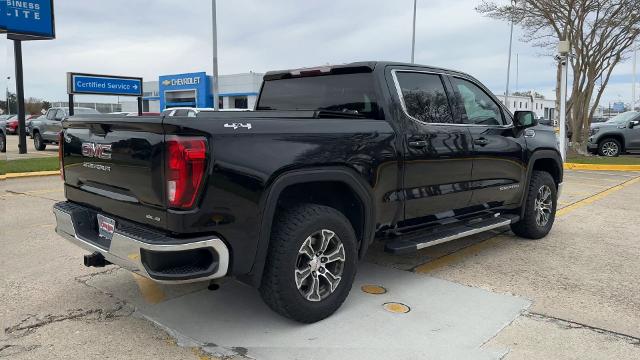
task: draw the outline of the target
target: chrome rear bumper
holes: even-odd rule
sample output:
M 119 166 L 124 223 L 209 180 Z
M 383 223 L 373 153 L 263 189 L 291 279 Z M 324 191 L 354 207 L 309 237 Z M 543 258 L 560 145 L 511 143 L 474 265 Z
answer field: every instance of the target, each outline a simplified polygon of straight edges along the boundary
M 147 242 L 142 239 L 136 239 L 116 229 L 107 249 L 80 235 L 76 228 L 77 223 L 74 219 L 74 211 L 66 211 L 64 205 L 69 203 L 59 203 L 54 206 L 53 212 L 56 218 L 56 232 L 65 239 L 90 252 L 98 252 L 109 262 L 145 277 L 161 283 L 187 283 L 208 280 L 222 277 L 227 274 L 229 263 L 229 252 L 227 246 L 220 238 L 214 237 L 196 239 L 192 242 L 162 244 Z M 165 276 L 151 269 L 149 263 L 145 264 L 143 260 L 144 254 L 151 254 L 157 259 L 161 259 L 163 255 L 169 256 L 199 249 L 205 250 L 213 255 L 211 264 L 203 270 L 188 274 L 190 266 L 182 266 L 176 270 L 171 269 L 169 275 Z M 180 260 L 184 262 L 185 255 Z M 176 271 L 183 272 L 176 275 Z

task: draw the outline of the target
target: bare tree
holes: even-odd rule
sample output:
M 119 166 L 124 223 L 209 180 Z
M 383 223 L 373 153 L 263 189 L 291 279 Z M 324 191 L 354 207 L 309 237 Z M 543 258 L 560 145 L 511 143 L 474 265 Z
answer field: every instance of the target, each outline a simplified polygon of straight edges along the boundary
M 571 45 L 574 56 L 569 59 L 573 72 L 573 82 L 571 94 L 567 104 L 567 117 L 570 121 L 574 133 L 573 141 L 583 143 L 588 135 L 590 119 L 595 112 L 615 66 L 626 59 L 640 31 L 640 0 L 520 0 L 509 5 L 499 5 L 491 1 L 485 1 L 475 9 L 481 13 L 492 18 L 509 21 L 513 21 L 525 30 L 524 41 L 553 51 L 559 40 L 567 40 Z M 558 84 L 561 77 L 557 71 Z M 559 94 L 557 90 L 557 102 L 559 105 Z

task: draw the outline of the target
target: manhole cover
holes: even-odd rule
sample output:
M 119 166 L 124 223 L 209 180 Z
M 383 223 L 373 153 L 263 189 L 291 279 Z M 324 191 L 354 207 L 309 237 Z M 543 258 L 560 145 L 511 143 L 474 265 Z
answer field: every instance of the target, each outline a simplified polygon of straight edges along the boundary
M 386 293 L 387 291 L 384 287 L 376 285 L 363 285 L 361 288 L 362 291 L 368 294 L 370 294 L 377 295 Z
M 410 307 L 404 304 L 400 303 L 392 302 L 387 303 L 383 304 L 383 308 L 388 311 L 394 313 L 407 313 L 410 311 Z

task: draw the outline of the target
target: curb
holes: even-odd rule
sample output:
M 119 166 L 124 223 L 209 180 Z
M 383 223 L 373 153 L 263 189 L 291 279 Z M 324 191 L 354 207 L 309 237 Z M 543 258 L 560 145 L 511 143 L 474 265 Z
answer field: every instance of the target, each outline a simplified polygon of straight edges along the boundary
M 54 170 L 56 171 L 41 171 L 33 172 L 13 173 L 9 173 L 2 175 L 0 175 L 0 180 L 10 179 L 15 178 L 21 178 L 34 177 L 47 176 L 60 175 L 60 171 L 58 170 Z
M 564 169 L 573 170 L 585 170 L 608 171 L 640 171 L 640 165 L 619 165 L 597 164 L 593 164 L 571 163 L 564 163 Z

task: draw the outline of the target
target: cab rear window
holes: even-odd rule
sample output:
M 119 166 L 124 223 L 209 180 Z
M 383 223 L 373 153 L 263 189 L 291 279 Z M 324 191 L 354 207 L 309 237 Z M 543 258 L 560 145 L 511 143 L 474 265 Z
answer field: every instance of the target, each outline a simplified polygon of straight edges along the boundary
M 378 118 L 378 101 L 375 94 L 374 80 L 372 73 L 355 73 L 302 77 L 297 77 L 265 81 L 256 110 L 323 110 L 358 114 L 373 118 Z

